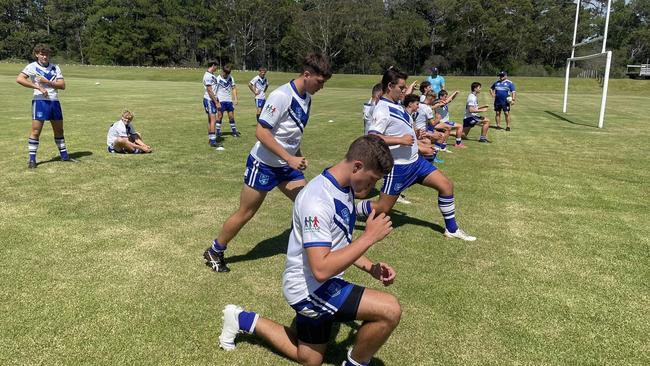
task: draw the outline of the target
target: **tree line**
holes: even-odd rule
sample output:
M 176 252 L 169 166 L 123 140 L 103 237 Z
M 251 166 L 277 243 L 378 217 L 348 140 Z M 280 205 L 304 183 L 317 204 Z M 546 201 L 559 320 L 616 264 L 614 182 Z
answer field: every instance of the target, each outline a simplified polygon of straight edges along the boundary
M 56 51 L 56 59 L 85 64 L 158 66 L 199 66 L 211 59 L 244 70 L 265 66 L 272 70 L 290 71 L 297 67 L 300 57 L 312 49 L 330 56 L 336 73 L 379 73 L 390 64 L 410 73 L 422 73 L 435 64 L 447 74 L 495 74 L 497 70 L 506 69 L 514 74 L 538 76 L 555 75 L 563 68 L 570 53 L 576 5 L 572 0 L 205 0 L 0 0 L 0 59 L 30 59 L 33 46 L 38 43 L 49 43 Z M 650 0 L 613 0 L 609 31 L 608 48 L 614 51 L 614 73 L 621 73 L 627 63 L 645 63 L 650 56 Z M 603 31 L 605 1 L 587 0 L 583 1 L 578 39 L 586 39 Z

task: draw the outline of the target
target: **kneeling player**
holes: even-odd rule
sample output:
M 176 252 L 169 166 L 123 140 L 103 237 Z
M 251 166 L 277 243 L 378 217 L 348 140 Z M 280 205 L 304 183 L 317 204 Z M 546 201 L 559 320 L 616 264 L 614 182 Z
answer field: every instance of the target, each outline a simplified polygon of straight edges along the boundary
M 393 295 L 353 284 L 343 280 L 343 272 L 353 264 L 387 286 L 393 283 L 396 272 L 389 265 L 379 262 L 373 264 L 364 254 L 369 248 L 389 234 L 392 229 L 390 218 L 384 214 L 372 212 L 367 220 L 365 230 L 356 240 L 352 240 L 352 232 L 355 226 L 354 196 L 365 197 L 379 179 L 391 169 L 393 162 L 388 146 L 376 136 L 363 136 L 353 142 L 343 160 L 309 182 L 296 199 L 293 211 L 293 226 L 288 246 L 283 282 L 283 293 L 288 303 L 296 311 L 296 331 L 234 305 L 227 305 L 224 310 L 224 324 L 219 340 L 220 346 L 228 351 L 235 348 L 234 340 L 239 331 L 255 334 L 292 360 L 308 365 L 321 365 L 334 322 L 363 321 L 353 346 L 348 352 L 343 365 L 367 365 L 373 356 L 386 341 L 400 321 L 401 309 L 399 302 Z
M 393 207 L 400 193 L 412 185 L 418 183 L 439 191 L 438 202 L 439 208 L 443 215 L 446 229 L 443 235 L 468 241 L 475 241 L 475 237 L 469 235 L 458 227 L 455 217 L 455 202 L 452 182 L 446 177 L 434 166 L 418 155 L 417 137 L 409 116 L 399 102 L 402 92 L 406 87 L 405 81 L 408 76 L 394 69 L 388 69 L 382 77 L 383 95 L 373 112 L 373 119 L 370 126 L 370 132 L 378 135 L 390 146 L 395 165 L 389 174 L 384 177 L 384 183 L 378 200 L 373 202 L 367 200 L 357 203 L 357 213 L 364 216 L 373 211 L 388 213 Z
M 122 113 L 121 119 L 111 125 L 108 131 L 107 138 L 108 152 L 113 153 L 131 153 L 135 154 L 142 153 L 148 153 L 152 152 L 151 147 L 143 142 L 140 134 L 136 132 L 131 122 L 135 116 L 129 111 L 127 110 Z

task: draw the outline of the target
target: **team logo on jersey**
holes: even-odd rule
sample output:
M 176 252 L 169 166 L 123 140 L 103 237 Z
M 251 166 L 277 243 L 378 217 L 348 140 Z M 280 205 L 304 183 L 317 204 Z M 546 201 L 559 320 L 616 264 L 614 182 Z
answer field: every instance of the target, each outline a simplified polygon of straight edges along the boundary
M 270 114 L 273 115 L 277 110 L 277 108 L 271 104 L 268 104 L 268 102 L 265 106 L 265 111 Z
M 343 218 L 346 223 L 350 221 L 350 213 L 348 209 L 349 208 L 344 208 L 340 213 L 341 217 Z
M 270 177 L 268 175 L 264 174 L 260 174 L 259 177 L 259 183 L 263 185 L 264 185 L 268 184 L 269 180 Z
M 396 185 L 395 183 L 395 188 L 393 188 L 397 191 L 399 191 L 402 187 L 402 183 L 397 183 Z
M 317 217 L 318 216 L 306 216 L 304 219 L 304 232 L 316 232 L 320 230 L 319 221 Z

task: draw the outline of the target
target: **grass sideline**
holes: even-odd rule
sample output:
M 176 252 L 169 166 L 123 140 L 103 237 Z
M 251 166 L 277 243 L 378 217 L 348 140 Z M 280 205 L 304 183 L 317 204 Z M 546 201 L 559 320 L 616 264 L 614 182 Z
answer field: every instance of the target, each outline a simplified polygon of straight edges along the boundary
M 283 365 L 289 362 L 250 337 L 241 337 L 236 352 L 223 352 L 216 347 L 222 306 L 234 302 L 289 325 L 292 315 L 279 290 L 292 205 L 278 192 L 271 193 L 261 210 L 230 246 L 231 274 L 213 274 L 202 264 L 202 251 L 237 204 L 245 159 L 254 141 L 254 104 L 245 84 L 254 73 L 235 73 L 241 96 L 236 115 L 242 139 L 227 138 L 224 152 L 208 149 L 200 81 L 203 71 L 76 67 L 62 68 L 69 88 L 61 95 L 68 147 L 81 163 L 67 164 L 56 161 L 56 151 L 48 125 L 42 134 L 38 169 L 28 172 L 26 140 L 29 128 L 30 92 L 13 81 L 24 65 L 0 64 L 3 133 L 0 137 L 2 182 L 0 220 L 0 364 L 153 364 Z M 472 244 L 442 239 L 442 221 L 433 193 L 419 186 L 406 191 L 413 205 L 398 205 L 393 215 L 396 231 L 369 251 L 370 258 L 391 263 L 398 272 L 398 282 L 386 290 L 398 296 L 403 307 L 402 323 L 374 361 L 373 365 L 558 364 L 600 364 L 641 365 L 650 363 L 650 303 L 648 299 L 650 217 L 648 155 L 650 132 L 643 128 L 642 106 L 650 104 L 648 81 L 611 80 L 605 129 L 595 129 L 600 89 L 586 79 L 574 83 L 569 116 L 560 115 L 563 81 L 558 78 L 512 78 L 519 90 L 519 102 L 513 109 L 513 133 L 490 131 L 491 144 L 483 146 L 469 140 L 469 149 L 446 156 L 440 169 L 455 182 L 460 225 L 480 240 Z M 342 157 L 348 145 L 361 131 L 361 107 L 377 77 L 337 75 L 316 95 L 302 148 L 309 161 L 308 180 Z M 149 156 L 110 155 L 105 152 L 105 132 L 124 107 L 136 112 L 135 126 L 157 151 Z M 352 343 L 353 327 L 344 324 L 328 354 L 327 364 L 340 365 L 344 349 Z M 471 77 L 448 78 L 448 87 L 463 92 L 451 109 L 453 119 L 460 120 Z M 372 288 L 380 286 L 352 268 L 346 277 Z M 273 90 L 293 74 L 268 73 Z M 493 78 L 478 78 L 487 89 Z M 483 93 L 480 104 L 489 104 L 489 97 Z

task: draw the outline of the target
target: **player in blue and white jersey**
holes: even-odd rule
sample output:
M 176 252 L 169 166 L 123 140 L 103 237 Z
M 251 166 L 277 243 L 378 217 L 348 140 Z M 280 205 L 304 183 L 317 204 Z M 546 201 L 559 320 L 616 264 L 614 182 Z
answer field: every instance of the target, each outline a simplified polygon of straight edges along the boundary
M 511 122 L 510 112 L 511 104 L 516 103 L 516 92 L 515 85 L 508 78 L 507 71 L 502 71 L 497 75 L 499 79 L 492 84 L 490 91 L 490 93 L 494 99 L 494 104 L 496 127 L 497 129 L 501 129 L 500 123 L 501 121 L 501 111 L 504 111 L 506 122 L 506 132 L 511 130 L 510 126 Z M 508 101 L 508 97 L 510 97 L 511 101 Z
M 37 61 L 28 64 L 19 74 L 16 79 L 17 83 L 27 88 L 34 89 L 32 101 L 32 121 L 30 134 L 28 140 L 29 159 L 28 168 L 32 169 L 37 167 L 36 158 L 40 136 L 45 121 L 50 121 L 53 131 L 55 144 L 57 145 L 62 161 L 75 161 L 69 157 L 64 137 L 63 116 L 58 96 L 58 90 L 64 90 L 66 86 L 60 67 L 50 62 L 51 49 L 47 46 L 42 44 L 34 47 L 33 53 Z
M 390 218 L 384 214 L 372 212 L 367 221 L 364 232 L 354 241 L 355 214 L 354 197 L 366 197 L 380 177 L 392 168 L 392 158 L 388 147 L 379 137 L 363 135 L 352 143 L 344 159 L 309 182 L 294 203 L 292 227 L 283 276 L 283 295 L 296 314 L 295 330 L 235 305 L 227 305 L 224 310 L 223 326 L 219 341 L 221 347 L 227 350 L 235 349 L 235 337 L 241 331 L 256 335 L 289 358 L 304 365 L 321 365 L 335 323 L 362 320 L 354 344 L 345 357 L 342 366 L 368 365 L 373 356 L 387 340 L 399 323 L 401 315 L 401 307 L 394 295 L 350 283 L 343 279 L 344 271 L 353 265 L 364 271 L 387 286 L 393 283 L 396 274 L 393 268 L 382 262 L 373 263 L 364 254 L 369 248 L 389 234 L 392 229 Z
M 215 89 L 219 103 L 218 108 L 216 124 L 216 133 L 219 138 L 221 135 L 221 128 L 223 113 L 227 111 L 232 137 L 238 137 L 242 135 L 237 131 L 234 113 L 234 105 L 238 104 L 237 91 L 235 81 L 231 74 L 231 67 L 227 65 L 222 68 L 220 75 L 217 76 Z
M 444 218 L 446 230 L 444 236 L 470 241 L 477 240 L 458 227 L 455 216 L 455 201 L 452 182 L 446 177 L 434 166 L 418 155 L 417 137 L 409 116 L 400 103 L 402 91 L 406 89 L 405 79 L 409 76 L 394 69 L 388 69 L 382 77 L 383 95 L 375 108 L 369 131 L 383 138 L 390 147 L 394 160 L 395 165 L 389 174 L 385 176 L 379 199 L 375 201 L 365 200 L 357 204 L 357 211 L 359 215 L 366 216 L 373 210 L 380 212 L 388 213 L 394 206 L 400 193 L 409 187 L 417 183 L 439 191 L 438 206 Z
M 243 187 L 241 192 L 239 208 L 225 221 L 217 237 L 204 253 L 205 263 L 217 272 L 228 272 L 224 254 L 228 244 L 245 224 L 253 217 L 263 202 L 267 193 L 276 187 L 293 201 L 298 193 L 307 184 L 302 171 L 308 167 L 308 162 L 300 150 L 303 133 L 308 121 L 311 107 L 311 95 L 319 91 L 332 75 L 328 59 L 321 54 L 311 53 L 304 59 L 302 73 L 295 79 L 273 91 L 266 102 L 256 128 L 256 136 L 258 141 L 253 147 L 247 160 Z
M 481 125 L 481 134 L 479 140 L 480 143 L 489 143 L 487 136 L 489 128 L 489 119 L 479 114 L 479 113 L 488 111 L 488 105 L 479 106 L 478 101 L 478 95 L 481 91 L 481 83 L 477 82 L 473 82 L 471 85 L 471 92 L 468 96 L 466 106 L 463 123 L 463 138 L 466 138 L 472 128 L 477 125 Z
M 427 79 L 427 80 L 431 85 L 432 89 L 436 94 L 437 95 L 441 90 L 445 90 L 446 85 L 445 84 L 445 80 L 443 76 L 439 74 L 439 69 L 436 67 L 432 67 L 431 70 L 431 74 Z
M 434 92 L 433 94 L 433 89 L 430 82 L 425 80 L 419 85 L 420 95 L 420 100 L 419 98 L 420 103 L 424 103 L 427 94 L 430 92 L 434 95 L 436 94 Z
M 382 87 L 380 83 L 374 85 L 371 93 L 371 97 L 368 102 L 364 103 L 363 110 L 364 134 L 364 135 L 368 135 L 368 126 L 372 117 L 372 113 L 377 102 L 381 96 L 382 92 Z
M 122 114 L 120 120 L 117 121 L 110 126 L 107 135 L 107 151 L 110 153 L 127 153 L 132 154 L 147 153 L 151 153 L 152 151 L 151 147 L 144 142 L 140 134 L 135 129 L 132 123 L 134 116 L 132 112 L 125 110 Z
M 269 86 L 268 81 L 266 78 L 267 69 L 264 67 L 260 67 L 258 71 L 259 73 L 249 82 L 248 86 L 251 91 L 255 96 L 256 114 L 256 120 L 259 121 L 259 118 L 266 99 L 265 93 Z
M 214 74 L 218 67 L 217 61 L 210 61 L 208 64 L 208 68 L 204 74 L 203 79 L 204 93 L 203 104 L 205 111 L 208 116 L 208 129 L 209 145 L 215 147 L 219 150 L 223 150 L 223 145 L 221 141 L 217 139 L 217 135 L 215 129 L 216 124 L 218 107 L 220 106 L 215 90 L 217 82 L 217 78 Z
M 438 95 L 438 104 L 434 111 L 435 113 L 435 121 L 434 126 L 439 125 L 447 129 L 448 130 L 444 139 L 445 143 L 441 144 L 441 148 L 444 152 L 446 150 L 446 140 L 453 128 L 455 131 L 455 143 L 454 147 L 460 149 L 467 148 L 462 142 L 463 126 L 450 120 L 448 104 L 454 100 L 459 93 L 459 91 L 454 91 L 450 96 L 446 90 L 442 90 Z

